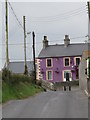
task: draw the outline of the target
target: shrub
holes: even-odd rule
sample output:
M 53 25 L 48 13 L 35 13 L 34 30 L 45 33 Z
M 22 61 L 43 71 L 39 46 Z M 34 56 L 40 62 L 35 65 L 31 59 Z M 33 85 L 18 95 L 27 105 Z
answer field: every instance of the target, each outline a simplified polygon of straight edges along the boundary
M 34 78 L 29 76 L 17 74 L 13 74 L 11 80 L 10 81 L 12 85 L 15 84 L 13 85 L 18 84 L 21 82 L 25 82 L 30 83 L 32 84 L 34 80 L 32 79 Z
M 5 68 L 5 69 L 2 70 L 2 78 L 3 80 L 11 85 L 15 85 L 21 83 L 19 82 L 23 82 L 34 83 L 34 76 L 29 76 L 21 74 L 13 74 L 12 72 Z
M 10 71 L 6 68 L 5 67 L 2 71 L 2 80 L 9 82 L 9 80 L 10 80 L 12 75 L 11 71 Z

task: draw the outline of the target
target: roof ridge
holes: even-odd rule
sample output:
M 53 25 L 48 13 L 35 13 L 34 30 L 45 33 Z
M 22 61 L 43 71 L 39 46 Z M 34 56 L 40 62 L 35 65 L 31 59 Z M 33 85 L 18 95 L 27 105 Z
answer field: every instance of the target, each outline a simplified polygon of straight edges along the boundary
M 25 62 L 23 61 L 11 61 L 8 63 L 20 63 Z M 34 62 L 32 61 L 25 61 L 27 62 Z
M 68 45 L 80 45 L 85 44 L 85 45 L 89 43 L 72 43 Z M 52 46 L 64 46 L 64 44 L 56 44 L 52 45 L 50 45 L 47 47 Z
M 64 56 L 71 56 L 82 55 L 82 53 L 86 48 L 87 50 L 87 47 L 88 43 L 73 43 L 69 45 L 67 46 L 69 47 L 64 47 L 64 44 L 50 45 L 44 49 L 42 47 L 42 49 L 39 54 L 38 57 L 38 58 L 45 57 L 49 57 Z

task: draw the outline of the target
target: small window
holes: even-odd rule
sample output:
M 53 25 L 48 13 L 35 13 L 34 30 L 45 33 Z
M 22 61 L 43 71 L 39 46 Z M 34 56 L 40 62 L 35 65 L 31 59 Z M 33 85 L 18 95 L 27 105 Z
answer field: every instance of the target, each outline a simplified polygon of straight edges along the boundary
M 69 66 L 70 63 L 69 58 L 65 58 L 65 66 Z
M 47 71 L 47 78 L 48 80 L 52 80 L 52 71 Z
M 80 58 L 76 58 L 76 66 L 79 66 L 80 62 Z
M 52 63 L 51 59 L 47 59 L 47 67 L 51 67 L 52 65 Z

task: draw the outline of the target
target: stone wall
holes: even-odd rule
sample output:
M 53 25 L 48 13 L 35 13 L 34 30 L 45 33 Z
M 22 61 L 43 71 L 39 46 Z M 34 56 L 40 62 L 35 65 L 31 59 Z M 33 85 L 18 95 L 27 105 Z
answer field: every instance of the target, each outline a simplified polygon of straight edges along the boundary
M 90 78 L 88 78 L 88 70 L 87 72 L 87 76 L 85 73 L 85 69 L 88 68 L 88 64 L 86 58 L 88 58 L 88 55 L 90 57 L 89 53 L 86 51 L 84 52 L 83 53 L 82 58 L 79 68 L 80 77 L 79 84 L 79 88 L 84 91 L 88 93 L 90 96 Z M 88 53 L 88 54 L 87 55 L 87 53 Z
M 80 63 L 79 70 L 80 77 L 79 82 L 79 86 L 81 90 L 87 90 L 87 75 L 85 74 L 85 70 L 87 67 L 87 62 L 85 53 L 83 53 L 82 59 Z

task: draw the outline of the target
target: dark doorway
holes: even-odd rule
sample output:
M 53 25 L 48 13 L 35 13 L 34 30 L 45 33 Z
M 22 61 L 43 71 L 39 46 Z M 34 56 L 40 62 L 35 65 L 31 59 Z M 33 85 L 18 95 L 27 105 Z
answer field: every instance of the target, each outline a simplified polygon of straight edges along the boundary
M 70 81 L 70 73 L 66 73 L 66 81 Z M 69 87 L 69 91 L 71 91 L 71 86 L 67 86 Z M 64 86 L 64 91 L 66 91 L 66 86 Z
M 66 73 L 66 81 L 69 81 L 69 73 Z

